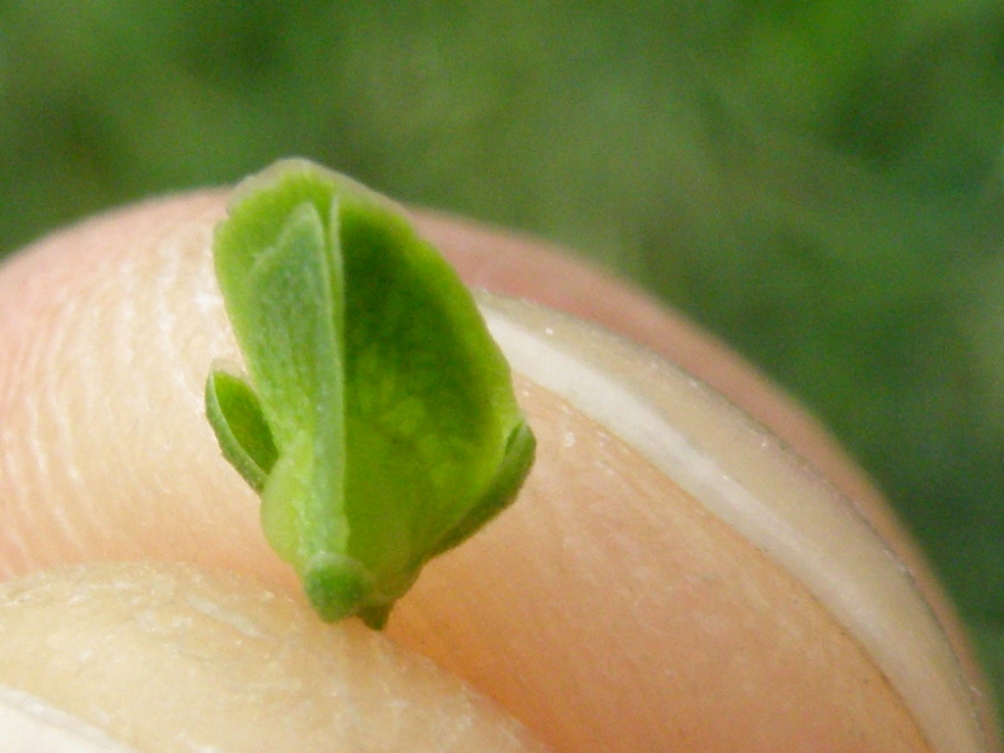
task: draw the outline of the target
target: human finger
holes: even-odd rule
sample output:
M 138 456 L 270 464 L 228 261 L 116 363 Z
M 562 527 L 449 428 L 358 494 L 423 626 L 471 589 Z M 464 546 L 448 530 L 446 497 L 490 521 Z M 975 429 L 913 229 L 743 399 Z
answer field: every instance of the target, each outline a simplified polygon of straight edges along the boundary
M 838 748 L 862 737 L 876 750 L 918 749 L 926 743 L 909 709 L 865 650 L 808 587 L 672 482 L 652 471 L 650 461 L 547 390 L 521 379 L 522 398 L 541 439 L 540 461 L 521 500 L 486 532 L 433 565 L 398 610 L 389 630 L 399 641 L 427 654 L 489 694 L 559 750 L 651 751 L 698 740 L 705 751 L 738 745 L 781 750 L 811 744 Z M 266 549 L 257 524 L 257 502 L 220 456 L 202 414 L 202 382 L 214 357 L 238 359 L 208 265 L 211 228 L 223 216 L 223 195 L 199 194 L 133 208 L 58 234 L 9 263 L 0 277 L 0 298 L 5 304 L 0 341 L 10 346 L 11 361 L 0 378 L 0 409 L 5 468 L 3 560 L 9 574 L 97 558 L 181 560 L 252 575 L 278 588 L 294 589 L 291 572 Z M 482 241 L 465 231 L 446 250 L 459 262 Z M 511 258 L 505 238 L 498 238 L 499 258 Z M 703 368 L 714 375 L 717 349 Z

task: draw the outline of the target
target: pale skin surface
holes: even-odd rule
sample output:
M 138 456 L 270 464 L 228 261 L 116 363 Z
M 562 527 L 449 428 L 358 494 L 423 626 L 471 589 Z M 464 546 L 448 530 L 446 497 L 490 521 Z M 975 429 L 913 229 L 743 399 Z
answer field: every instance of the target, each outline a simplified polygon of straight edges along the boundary
M 898 699 L 861 653 L 803 589 L 651 471 L 626 448 L 610 447 L 608 473 L 593 479 L 598 435 L 551 398 L 523 384 L 521 394 L 541 439 L 542 466 L 518 504 L 481 536 L 431 566 L 391 619 L 389 636 L 448 668 L 494 699 L 556 751 L 741 750 L 925 750 Z M 8 578 L 67 562 L 120 559 L 184 561 L 250 575 L 282 593 L 297 594 L 292 574 L 268 550 L 257 527 L 255 498 L 219 457 L 201 411 L 202 382 L 212 357 L 237 357 L 208 270 L 208 234 L 223 212 L 224 194 L 210 193 L 144 205 L 55 236 L 0 269 L 0 348 L 11 355 L 0 364 L 0 500 L 6 525 L 0 543 L 0 573 Z M 691 326 L 625 286 L 534 243 L 424 213 L 417 218 L 420 229 L 447 253 L 470 284 L 539 300 L 605 324 L 677 361 L 728 395 L 798 448 L 848 493 L 919 573 L 945 622 L 956 628 L 943 601 L 877 494 L 821 430 L 740 361 Z M 579 455 L 555 449 L 574 428 Z M 627 494 L 634 504 L 609 507 Z
M 403 651 L 355 620 L 334 628 L 319 621 L 302 603 L 230 574 L 164 564 L 108 563 L 41 573 L 0 586 L 0 681 L 46 699 L 142 751 L 181 753 L 196 750 L 319 753 L 335 750 L 531 753 L 543 751 L 523 729 L 463 683 L 417 655 Z M 39 657 L 45 657 L 45 671 L 39 671 Z

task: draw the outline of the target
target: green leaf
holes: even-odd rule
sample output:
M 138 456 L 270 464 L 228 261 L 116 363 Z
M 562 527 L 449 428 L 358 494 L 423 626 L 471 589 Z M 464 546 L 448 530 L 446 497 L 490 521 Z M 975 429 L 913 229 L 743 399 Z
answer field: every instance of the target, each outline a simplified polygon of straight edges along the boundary
M 311 602 L 325 620 L 359 614 L 371 626 L 382 626 L 394 602 L 409 588 L 428 559 L 462 542 L 513 500 L 532 464 L 535 440 L 515 401 L 508 364 L 488 331 L 469 292 L 443 258 L 414 232 L 395 205 L 347 178 L 302 160 L 280 162 L 239 187 L 227 219 L 217 228 L 214 250 L 217 278 L 247 371 L 247 380 L 214 369 L 207 385 L 207 411 L 224 455 L 262 496 L 262 524 L 272 547 L 298 571 Z
M 256 491 L 261 492 L 277 457 L 277 453 L 269 427 L 263 415 L 256 395 L 246 379 L 225 369 L 213 369 L 206 384 L 206 401 L 207 415 L 226 459 L 233 465 Z

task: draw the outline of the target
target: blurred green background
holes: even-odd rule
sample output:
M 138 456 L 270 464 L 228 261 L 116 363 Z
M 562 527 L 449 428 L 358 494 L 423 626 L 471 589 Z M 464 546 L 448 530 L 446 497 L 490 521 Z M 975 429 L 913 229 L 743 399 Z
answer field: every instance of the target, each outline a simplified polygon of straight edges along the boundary
M 533 232 L 567 245 L 636 280 L 722 336 L 815 410 L 877 479 L 917 535 L 962 607 L 998 689 L 1004 687 L 1004 6 L 999 0 L 678 0 L 674 2 L 308 2 L 196 3 L 173 0 L 0 0 L 0 254 L 82 215 L 154 193 L 234 180 L 280 156 L 295 153 L 319 159 L 397 197 Z

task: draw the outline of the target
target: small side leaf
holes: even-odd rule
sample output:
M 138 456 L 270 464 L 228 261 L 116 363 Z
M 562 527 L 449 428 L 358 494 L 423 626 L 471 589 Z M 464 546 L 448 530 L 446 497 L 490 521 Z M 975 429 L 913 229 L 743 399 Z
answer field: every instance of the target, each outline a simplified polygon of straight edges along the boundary
M 225 457 L 255 491 L 261 492 L 278 455 L 267 423 L 262 413 L 258 399 L 251 386 L 244 378 L 223 369 L 217 369 L 211 372 L 206 385 L 206 400 L 207 416 Z
M 483 495 L 479 503 L 473 506 L 466 517 L 450 530 L 430 553 L 430 558 L 436 556 L 462 543 L 502 511 L 515 497 L 523 483 L 534 461 L 536 445 L 536 439 L 529 426 L 524 422 L 519 424 L 509 437 L 504 458 L 493 481 Z

